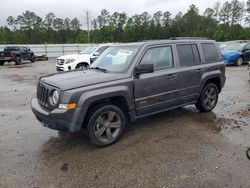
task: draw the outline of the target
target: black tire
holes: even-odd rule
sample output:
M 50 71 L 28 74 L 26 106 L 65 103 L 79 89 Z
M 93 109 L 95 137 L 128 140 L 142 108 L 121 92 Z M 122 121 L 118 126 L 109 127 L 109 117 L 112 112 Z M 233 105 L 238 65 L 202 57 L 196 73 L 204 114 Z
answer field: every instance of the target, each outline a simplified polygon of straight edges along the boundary
M 87 135 L 90 142 L 97 147 L 105 147 L 114 143 L 119 139 L 122 134 L 127 122 L 125 118 L 125 115 L 121 108 L 117 106 L 110 104 L 103 104 L 102 106 L 98 105 L 94 107 L 90 110 L 89 115 L 90 115 L 87 121 Z
M 0 61 L 0 66 L 4 65 L 5 62 L 4 61 Z
M 33 54 L 30 59 L 31 62 L 34 63 L 36 58 L 35 57 Z
M 78 65 L 77 63 L 76 69 L 86 69 L 90 66 L 86 63 L 79 63 Z
M 21 57 L 16 57 L 15 62 L 16 65 L 20 65 L 22 62 L 22 61 Z
M 202 112 L 209 112 L 213 110 L 216 105 L 218 101 L 219 94 L 218 87 L 213 83 L 209 83 L 204 87 L 196 105 L 195 105 L 197 109 L 198 109 Z
M 240 66 L 242 65 L 244 61 L 242 57 L 240 57 L 236 59 L 236 63 L 239 67 Z

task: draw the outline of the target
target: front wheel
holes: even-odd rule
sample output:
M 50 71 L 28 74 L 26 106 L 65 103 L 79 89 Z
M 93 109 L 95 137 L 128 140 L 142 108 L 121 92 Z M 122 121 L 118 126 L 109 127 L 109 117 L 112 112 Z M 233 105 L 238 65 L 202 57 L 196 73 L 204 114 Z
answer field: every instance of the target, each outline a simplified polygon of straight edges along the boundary
M 4 65 L 4 61 L 0 61 L 0 66 Z
M 32 63 L 35 62 L 35 56 L 33 54 L 30 59 L 30 60 Z
M 202 91 L 202 92 L 200 96 L 197 103 L 196 102 L 196 107 L 202 112 L 209 112 L 213 110 L 217 103 L 218 99 L 219 91 L 218 93 L 218 88 L 214 83 L 210 83 L 206 85 Z
M 240 57 L 236 60 L 236 64 L 239 66 L 241 66 L 243 63 L 243 59 L 244 58 Z
M 126 124 L 126 121 L 124 113 L 118 106 L 112 105 L 106 105 L 102 106 L 97 106 L 90 112 L 91 116 L 89 119 L 87 127 L 87 132 L 89 140 L 91 143 L 98 147 L 104 147 L 112 144 L 116 142 L 123 132 L 124 128 Z

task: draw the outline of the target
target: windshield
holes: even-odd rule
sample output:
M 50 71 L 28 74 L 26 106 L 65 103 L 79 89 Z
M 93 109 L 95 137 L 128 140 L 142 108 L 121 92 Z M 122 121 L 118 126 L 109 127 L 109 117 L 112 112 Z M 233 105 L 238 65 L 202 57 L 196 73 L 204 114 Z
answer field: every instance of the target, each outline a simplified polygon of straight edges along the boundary
M 241 51 L 246 44 L 247 43 L 232 43 L 230 44 L 223 49 L 225 50 L 236 50 Z
M 113 46 L 115 47 L 110 47 L 101 54 L 90 67 L 90 68 L 94 68 L 99 67 L 97 68 L 105 69 L 109 72 L 115 72 L 119 73 L 126 72 L 128 69 L 135 56 L 138 51 L 139 47 L 137 46 Z
M 80 54 L 91 54 L 93 51 L 94 53 L 94 51 L 96 48 L 96 46 L 89 46 L 87 47 L 80 52 Z

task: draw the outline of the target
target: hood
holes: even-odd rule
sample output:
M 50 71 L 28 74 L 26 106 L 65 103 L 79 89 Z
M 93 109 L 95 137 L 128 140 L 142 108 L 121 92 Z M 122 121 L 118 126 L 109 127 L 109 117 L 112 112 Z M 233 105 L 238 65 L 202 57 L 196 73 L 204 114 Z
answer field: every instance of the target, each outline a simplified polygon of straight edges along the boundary
M 68 54 L 70 55 L 66 55 L 58 57 L 57 59 L 68 59 L 72 58 L 77 59 L 79 58 L 79 54 Z
M 67 90 L 97 84 L 112 81 L 119 79 L 126 78 L 125 74 L 104 73 L 100 71 L 96 70 L 88 70 L 84 71 L 82 70 L 74 70 L 76 71 L 71 71 L 67 72 L 57 73 L 41 77 L 41 81 L 52 86 L 59 88 L 62 90 Z
M 222 55 L 232 55 L 239 54 L 240 56 L 241 52 L 237 50 L 222 50 Z

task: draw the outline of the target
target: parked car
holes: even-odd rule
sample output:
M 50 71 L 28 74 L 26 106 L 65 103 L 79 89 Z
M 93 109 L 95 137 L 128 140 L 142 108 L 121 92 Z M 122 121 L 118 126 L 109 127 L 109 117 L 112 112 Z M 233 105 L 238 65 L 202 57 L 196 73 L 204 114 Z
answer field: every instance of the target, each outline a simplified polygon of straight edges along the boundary
M 23 46 L 8 46 L 4 48 L 4 51 L 0 51 L 0 65 L 2 65 L 6 62 L 12 62 L 14 61 L 17 65 L 21 64 L 23 60 L 30 60 L 31 62 L 35 62 L 35 59 L 34 52 L 30 50 L 30 49 Z
M 74 54 L 62 56 L 57 58 L 57 60 L 56 67 L 57 71 L 68 71 L 76 69 L 80 69 L 89 67 L 90 64 L 102 53 L 112 44 L 104 44 L 102 45 L 93 45 L 89 46 L 84 49 L 78 54 Z
M 110 47 L 92 64 L 88 70 L 78 70 L 65 73 L 48 75 L 40 78 L 37 88 L 37 93 L 31 100 L 31 107 L 33 112 L 39 121 L 46 127 L 58 130 L 66 130 L 72 132 L 76 132 L 85 129 L 91 143 L 99 147 L 103 147 L 114 143 L 122 134 L 126 125 L 140 118 L 183 106 L 193 104 L 202 112 L 209 112 L 216 106 L 219 95 L 225 83 L 225 68 L 222 56 L 219 48 L 216 42 L 212 40 L 161 40 L 136 43 L 122 44 L 117 44 Z
M 226 47 L 222 49 L 222 53 L 224 60 L 225 64 L 232 65 L 237 65 L 239 66 L 243 64 L 244 63 L 248 63 L 250 60 L 250 41 L 237 41 L 235 42 L 230 42 L 230 44 L 226 46 Z

